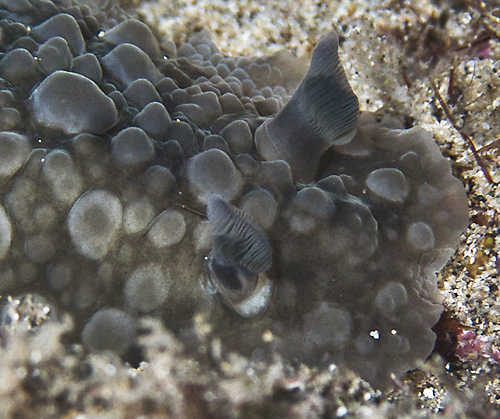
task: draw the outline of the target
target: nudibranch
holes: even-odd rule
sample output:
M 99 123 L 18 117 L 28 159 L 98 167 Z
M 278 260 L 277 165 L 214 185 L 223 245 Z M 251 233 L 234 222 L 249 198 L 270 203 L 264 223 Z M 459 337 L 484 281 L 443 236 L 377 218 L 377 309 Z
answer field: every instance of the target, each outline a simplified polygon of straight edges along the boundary
M 277 353 L 291 362 L 344 364 L 374 385 L 381 386 L 423 361 L 433 348 L 435 336 L 431 329 L 442 312 L 435 274 L 449 259 L 469 219 L 466 193 L 430 134 L 418 127 L 400 129 L 395 119 L 361 111 L 340 62 L 336 32 L 329 33 L 316 45 L 308 72 L 292 93 L 285 65 L 278 59 L 225 57 L 203 33 L 176 47 L 171 42 L 165 51 L 146 24 L 129 17 L 112 1 L 83 4 L 75 1 L 5 0 L 0 15 L 0 292 L 12 295 L 37 294 L 49 302 L 56 313 L 70 313 L 81 333 L 83 343 L 91 350 L 112 350 L 124 356 L 136 345 L 137 319 L 144 315 L 159 317 L 195 353 L 193 317 L 202 314 L 225 349 L 261 360 Z

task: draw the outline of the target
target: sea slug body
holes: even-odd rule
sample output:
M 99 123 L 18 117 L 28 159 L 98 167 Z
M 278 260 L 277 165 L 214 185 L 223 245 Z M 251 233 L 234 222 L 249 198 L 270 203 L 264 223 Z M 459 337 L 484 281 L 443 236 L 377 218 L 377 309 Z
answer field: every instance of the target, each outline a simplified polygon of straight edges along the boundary
M 144 313 L 158 317 L 182 338 L 193 325 L 193 316 L 202 313 L 225 348 L 259 359 L 278 353 L 286 359 L 310 364 L 343 363 L 375 386 L 387 385 L 391 378 L 419 365 L 431 352 L 436 337 L 431 329 L 442 312 L 435 274 L 449 259 L 469 219 L 465 190 L 429 133 L 420 128 L 394 129 L 395 120 L 361 111 L 339 60 L 338 36 L 333 31 L 317 43 L 308 72 L 293 92 L 284 67 L 291 61 L 266 58 L 253 59 L 225 57 L 203 33 L 165 53 L 148 26 L 128 16 L 113 2 L 79 5 L 79 1 L 4 1 L 0 13 L 0 120 L 7 121 L 0 129 L 0 268 L 3 272 L 0 290 L 3 294 L 41 293 L 61 312 L 69 312 L 82 332 L 82 342 L 92 350 L 110 349 L 124 356 L 136 343 L 136 319 Z M 188 338 L 185 344 L 195 353 L 196 345 Z

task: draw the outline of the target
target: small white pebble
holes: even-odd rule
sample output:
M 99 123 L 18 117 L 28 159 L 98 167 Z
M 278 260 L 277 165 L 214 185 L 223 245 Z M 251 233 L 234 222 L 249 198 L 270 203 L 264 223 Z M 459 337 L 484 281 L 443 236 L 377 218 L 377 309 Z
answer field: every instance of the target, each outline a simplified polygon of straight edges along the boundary
M 24 367 L 20 367 L 16 369 L 15 372 L 16 377 L 20 379 L 24 379 L 26 377 L 27 373 L 26 369 Z
M 116 375 L 117 371 L 116 367 L 114 365 L 110 364 L 107 364 L 105 368 L 105 372 L 107 376 L 112 376 Z
M 343 417 L 347 415 L 348 413 L 348 409 L 344 406 L 340 406 L 336 411 L 336 416 L 339 417 Z
M 422 392 L 422 394 L 425 398 L 430 399 L 434 399 L 436 396 L 434 389 L 435 388 L 430 387 L 426 387 Z
M 41 351 L 37 350 L 33 350 L 30 354 L 30 355 L 29 359 L 32 364 L 37 364 L 42 360 L 42 356 Z

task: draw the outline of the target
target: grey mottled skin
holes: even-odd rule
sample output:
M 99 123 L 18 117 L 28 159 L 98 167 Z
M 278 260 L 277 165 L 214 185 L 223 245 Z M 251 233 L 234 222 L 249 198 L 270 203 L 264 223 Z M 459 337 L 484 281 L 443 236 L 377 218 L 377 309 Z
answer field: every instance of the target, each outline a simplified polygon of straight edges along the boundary
M 322 40 L 315 51 L 309 71 L 291 99 L 281 68 L 294 62 L 291 58 L 251 60 L 224 57 L 203 34 L 174 50 L 164 51 L 146 25 L 127 18 L 116 4 L 48 1 L 1 1 L 0 82 L 0 197 L 0 291 L 9 294 L 38 293 L 51 302 L 59 313 L 70 312 L 83 332 L 83 342 L 93 350 L 110 349 L 125 355 L 135 343 L 135 320 L 142 314 L 158 316 L 191 347 L 197 347 L 191 324 L 195 314 L 204 314 L 226 348 L 260 359 L 277 351 L 288 359 L 311 363 L 344 363 L 375 385 L 384 385 L 390 378 L 416 366 L 431 352 L 435 337 L 431 330 L 442 310 L 434 273 L 448 260 L 468 219 L 465 191 L 429 134 L 417 127 L 406 130 L 396 129 L 395 121 L 369 114 L 359 114 L 357 99 L 348 84 L 337 54 L 338 42 L 334 32 Z

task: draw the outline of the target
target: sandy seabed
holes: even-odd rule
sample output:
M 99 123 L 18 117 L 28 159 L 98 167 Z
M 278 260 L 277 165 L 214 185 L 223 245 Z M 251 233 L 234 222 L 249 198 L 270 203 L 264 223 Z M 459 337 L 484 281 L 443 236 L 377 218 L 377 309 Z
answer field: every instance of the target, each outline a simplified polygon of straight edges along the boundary
M 202 361 L 191 359 L 177 340 L 155 320 L 143 319 L 143 343 L 148 361 L 133 369 L 111 354 L 87 354 L 80 345 L 69 344 L 64 336 L 72 328 L 70 319 L 44 323 L 45 305 L 28 299 L 11 301 L 4 314 L 14 321 L 0 330 L 3 343 L 0 359 L 0 417 L 136 418 L 140 417 L 221 418 L 410 417 L 495 417 L 500 415 L 500 370 L 496 348 L 500 348 L 500 281 L 498 277 L 500 182 L 498 151 L 500 139 L 500 7 L 493 1 L 337 1 L 287 0 L 278 2 L 205 0 L 191 1 L 128 2 L 126 6 L 156 28 L 163 39 L 182 43 L 193 32 L 207 30 L 223 53 L 234 55 L 268 55 L 286 48 L 307 61 L 318 39 L 335 27 L 341 38 L 341 56 L 349 81 L 358 96 L 362 110 L 388 112 L 408 125 L 419 125 L 433 134 L 443 153 L 453 161 L 454 174 L 465 184 L 470 202 L 471 220 L 455 256 L 438 276 L 446 312 L 458 322 L 443 326 L 443 332 L 461 339 L 461 349 L 452 348 L 448 360 L 435 354 L 418 370 L 409 373 L 386 392 L 377 391 L 341 366 L 332 365 L 324 370 L 292 369 L 279 359 L 270 364 L 257 363 L 232 354 L 224 354 L 203 317 L 194 319 L 201 342 Z M 479 152 L 474 157 L 471 140 Z

